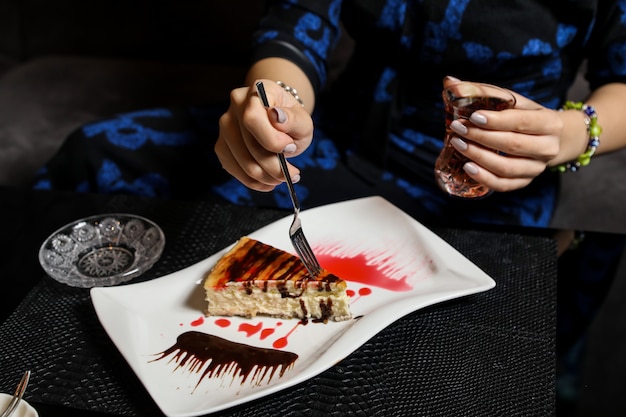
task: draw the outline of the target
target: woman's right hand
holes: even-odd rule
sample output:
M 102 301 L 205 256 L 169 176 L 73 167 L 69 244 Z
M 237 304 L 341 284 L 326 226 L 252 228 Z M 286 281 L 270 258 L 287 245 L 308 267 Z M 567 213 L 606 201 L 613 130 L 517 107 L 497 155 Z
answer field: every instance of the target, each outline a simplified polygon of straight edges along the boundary
M 224 169 L 249 188 L 259 191 L 271 191 L 284 180 L 276 154 L 283 151 L 287 158 L 301 154 L 311 143 L 313 135 L 313 122 L 310 115 L 293 96 L 272 80 L 262 79 L 266 92 L 269 103 L 269 108 L 264 107 L 254 87 L 242 87 L 231 91 L 229 108 L 219 119 L 219 134 L 215 147 L 215 151 Z M 299 181 L 299 169 L 289 164 L 289 170 L 294 182 Z

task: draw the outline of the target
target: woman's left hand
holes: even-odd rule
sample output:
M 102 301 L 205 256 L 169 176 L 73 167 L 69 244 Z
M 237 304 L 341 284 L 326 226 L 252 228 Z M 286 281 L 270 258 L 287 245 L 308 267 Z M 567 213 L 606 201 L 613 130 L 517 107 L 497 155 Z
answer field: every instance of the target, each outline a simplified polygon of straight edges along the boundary
M 561 138 L 564 126 L 564 121 L 561 112 L 547 108 L 512 91 L 517 101 L 515 108 L 498 111 L 476 110 L 468 120 L 454 121 L 449 127 L 459 135 L 459 140 L 453 140 L 453 147 L 472 161 L 464 164 L 464 169 L 471 177 L 495 191 L 504 192 L 522 188 L 526 186 L 539 175 L 561 154 Z M 581 120 L 581 130 L 584 126 L 581 116 L 577 115 Z

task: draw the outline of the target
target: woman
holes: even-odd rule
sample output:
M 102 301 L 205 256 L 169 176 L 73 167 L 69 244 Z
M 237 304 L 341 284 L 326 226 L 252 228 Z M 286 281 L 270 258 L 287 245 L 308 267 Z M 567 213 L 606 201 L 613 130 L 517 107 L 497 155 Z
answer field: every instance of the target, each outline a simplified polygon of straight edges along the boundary
M 559 175 L 551 169 L 575 160 L 589 148 L 590 138 L 583 112 L 576 110 L 558 111 L 583 61 L 588 63 L 587 75 L 592 91 L 586 103 L 594 109 L 602 132 L 596 156 L 625 146 L 626 138 L 621 108 L 626 98 L 626 29 L 622 23 L 623 2 L 588 0 L 552 2 L 549 6 L 540 1 L 488 2 L 481 0 L 447 1 L 302 1 L 272 2 L 255 36 L 254 59 L 243 88 L 232 91 L 230 105 L 216 130 L 221 108 L 196 108 L 158 109 L 125 114 L 78 129 L 40 175 L 37 186 L 105 192 L 129 192 L 157 196 L 196 197 L 215 192 L 235 203 L 290 206 L 283 187 L 276 193 L 258 193 L 250 190 L 269 191 L 283 181 L 275 152 L 287 151 L 293 176 L 300 176 L 299 196 L 304 207 L 375 193 L 385 196 L 420 220 L 443 219 L 447 222 L 503 223 L 547 227 L 555 206 Z M 458 140 L 459 151 L 473 161 L 464 168 L 474 178 L 497 192 L 477 202 L 451 198 L 437 188 L 432 170 L 445 133 L 441 94 L 442 85 L 456 82 L 450 75 L 463 80 L 488 82 L 513 90 L 518 104 L 511 112 L 479 112 L 461 135 L 470 141 Z M 354 50 L 342 74 L 330 84 L 327 72 L 332 51 L 342 32 L 341 21 L 354 41 Z M 272 110 L 266 112 L 252 87 L 255 80 L 264 79 Z M 304 106 L 275 82 L 279 80 L 296 90 Z M 213 138 L 220 163 L 212 161 Z M 224 174 L 221 164 L 234 178 Z M 484 148 L 498 149 L 498 155 Z
M 434 217 L 448 222 L 463 221 L 548 226 L 556 200 L 558 174 L 549 169 L 574 160 L 588 149 L 589 137 L 582 112 L 575 110 L 558 112 L 583 60 L 590 62 L 587 73 L 593 92 L 586 103 L 595 108 L 603 131 L 597 155 L 620 148 L 626 144 L 621 106 L 626 100 L 626 32 L 618 5 L 588 1 L 556 3 L 551 6 L 529 0 L 516 8 L 506 1 L 484 7 L 480 1 L 424 2 L 316 2 L 298 1 L 271 8 L 258 33 L 255 59 L 243 88 L 233 91 L 230 108 L 222 118 L 216 151 L 224 168 L 248 188 L 267 192 L 283 181 L 274 153 L 285 151 L 292 160 L 291 174 L 299 177 L 304 204 L 315 205 L 346 196 L 345 189 L 355 189 L 387 195 L 418 218 Z M 517 92 L 516 111 L 481 112 L 480 120 L 469 125 L 458 150 L 474 161 L 464 168 L 469 175 L 498 193 L 479 201 L 465 201 L 448 197 L 435 184 L 433 166 L 442 144 L 444 129 L 441 93 L 443 78 L 451 74 L 460 79 L 493 83 Z M 355 41 L 354 53 L 343 74 L 329 88 L 326 72 L 328 58 L 340 32 L 340 18 Z M 266 115 L 252 85 L 257 78 L 265 81 L 272 110 Z M 305 107 L 274 82 L 278 80 L 296 90 Z M 311 114 L 317 105 L 315 139 Z M 443 84 L 456 82 L 448 76 Z M 499 155 L 484 148 L 498 149 Z M 345 183 L 338 187 L 338 177 Z

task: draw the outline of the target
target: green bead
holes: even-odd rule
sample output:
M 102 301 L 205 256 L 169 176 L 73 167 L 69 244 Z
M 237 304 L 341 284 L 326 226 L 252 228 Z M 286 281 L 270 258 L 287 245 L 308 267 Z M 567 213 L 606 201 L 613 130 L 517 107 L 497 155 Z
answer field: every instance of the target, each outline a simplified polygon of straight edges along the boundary
M 569 101 L 566 101 L 563 107 L 563 108 L 567 110 L 572 109 L 577 110 L 581 110 L 583 106 L 583 103 L 581 102 L 577 102 L 577 103 L 567 100 Z
M 598 137 L 602 133 L 602 129 L 597 123 L 593 123 L 590 125 L 589 132 L 590 136 L 593 137 Z

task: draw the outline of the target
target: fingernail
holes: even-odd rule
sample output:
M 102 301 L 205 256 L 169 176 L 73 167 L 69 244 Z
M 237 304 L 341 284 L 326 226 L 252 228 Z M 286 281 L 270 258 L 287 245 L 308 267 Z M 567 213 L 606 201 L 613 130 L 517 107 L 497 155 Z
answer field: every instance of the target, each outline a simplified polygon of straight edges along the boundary
M 473 163 L 469 162 L 465 164 L 464 164 L 463 168 L 465 172 L 466 172 L 471 175 L 474 175 L 478 173 L 479 171 L 478 167 Z
M 292 183 L 297 183 L 301 180 L 301 176 L 298 174 L 297 174 L 292 177 Z
M 468 149 L 468 144 L 464 141 L 461 139 L 457 137 L 453 137 L 455 138 L 450 139 L 450 142 L 457 150 L 464 151 Z
M 485 125 L 487 122 L 487 118 L 482 114 L 475 112 L 470 116 L 470 121 L 475 124 L 478 125 Z
M 449 75 L 445 77 L 447 80 L 455 82 L 460 82 L 461 80 L 455 77 L 451 76 L 449 76 Z
M 292 143 L 289 144 L 284 147 L 283 152 L 284 153 L 285 153 L 289 154 L 294 153 L 297 149 L 296 145 Z
M 450 128 L 454 131 L 462 135 L 467 134 L 468 130 L 467 127 L 457 120 L 455 120 L 450 124 Z
M 272 109 L 275 114 L 276 118 L 276 121 L 279 123 L 284 123 L 287 121 L 287 117 L 286 114 L 283 109 L 275 107 Z

